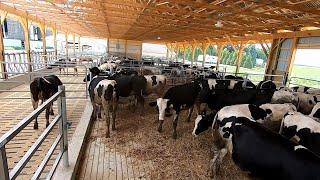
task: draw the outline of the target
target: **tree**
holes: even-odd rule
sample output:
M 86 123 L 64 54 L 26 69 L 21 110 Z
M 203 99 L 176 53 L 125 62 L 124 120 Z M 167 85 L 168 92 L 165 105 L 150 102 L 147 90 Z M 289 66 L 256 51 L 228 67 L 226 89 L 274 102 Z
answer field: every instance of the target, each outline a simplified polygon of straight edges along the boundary
M 217 54 L 216 49 L 212 46 L 210 45 L 207 50 L 206 54 L 208 54 L 210 56 L 217 56 Z
M 243 66 L 244 67 L 250 69 L 252 69 L 254 66 L 253 65 L 251 56 L 246 56 Z

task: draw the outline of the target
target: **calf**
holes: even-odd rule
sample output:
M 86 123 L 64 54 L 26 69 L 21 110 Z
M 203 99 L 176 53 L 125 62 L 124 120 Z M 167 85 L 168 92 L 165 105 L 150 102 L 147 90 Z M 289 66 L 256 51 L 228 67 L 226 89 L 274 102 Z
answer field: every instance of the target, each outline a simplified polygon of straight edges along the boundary
M 53 75 L 49 75 L 47 76 L 35 78 L 30 84 L 30 87 L 31 97 L 33 109 L 37 109 L 38 105 L 40 99 L 42 103 L 48 99 L 57 92 L 58 92 L 58 86 L 63 84 L 62 83 L 61 81 L 57 76 Z M 49 124 L 49 112 L 52 116 L 54 114 L 52 108 L 52 104 L 46 108 L 46 114 L 45 112 L 46 122 L 46 128 Z M 38 129 L 38 122 L 36 117 L 34 125 L 34 129 Z
M 223 161 L 226 154 L 230 154 L 236 165 L 240 167 L 241 170 L 248 171 L 251 175 L 260 179 L 284 179 L 299 180 L 303 179 L 314 180 L 319 180 L 320 158 L 306 148 L 291 141 L 278 134 L 271 131 L 245 117 L 233 117 L 226 119 L 228 121 L 232 121 L 231 127 L 225 130 L 227 132 L 232 136 L 221 150 L 218 150 L 211 162 L 212 164 L 211 169 L 214 175 L 216 174 L 216 170 Z
M 201 88 L 198 82 L 192 82 L 190 83 L 189 83 L 172 87 L 168 90 L 162 98 L 158 98 L 156 102 L 151 102 L 149 106 L 153 106 L 157 105 L 159 113 L 159 124 L 158 131 L 160 132 L 162 131 L 162 127 L 164 120 L 164 116 L 170 114 L 170 110 L 173 109 L 173 138 L 175 139 L 177 138 L 177 134 L 176 130 L 178 121 L 179 114 L 182 109 L 189 109 L 188 118 L 187 116 L 187 121 L 190 121 L 191 115 L 193 111 L 194 106 L 196 102 L 197 97 L 201 89 Z
M 310 117 L 298 112 L 288 112 L 283 119 L 281 126 L 280 133 L 290 139 L 292 138 L 298 142 L 300 144 L 307 147 L 308 148 L 312 151 L 320 155 L 320 123 L 316 121 Z
M 319 121 L 320 119 L 320 102 L 318 102 L 313 108 L 309 116 Z
M 110 80 L 102 78 L 94 78 L 90 83 L 89 88 L 89 92 L 90 98 L 93 108 L 92 119 L 96 120 L 99 106 L 102 106 L 104 114 L 104 118 L 106 122 L 107 126 L 106 135 L 107 138 L 110 137 L 110 129 L 109 131 L 110 123 L 110 119 L 112 119 L 112 130 L 115 130 L 115 122 L 118 99 L 117 84 L 115 80 Z

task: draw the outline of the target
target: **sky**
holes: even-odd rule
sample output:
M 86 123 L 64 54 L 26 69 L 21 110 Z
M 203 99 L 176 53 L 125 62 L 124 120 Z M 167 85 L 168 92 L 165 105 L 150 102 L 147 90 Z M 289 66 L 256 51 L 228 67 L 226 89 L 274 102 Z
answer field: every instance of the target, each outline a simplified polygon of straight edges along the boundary
M 320 67 L 320 49 L 297 49 L 295 60 L 294 64 L 296 65 L 300 65 L 311 66 Z

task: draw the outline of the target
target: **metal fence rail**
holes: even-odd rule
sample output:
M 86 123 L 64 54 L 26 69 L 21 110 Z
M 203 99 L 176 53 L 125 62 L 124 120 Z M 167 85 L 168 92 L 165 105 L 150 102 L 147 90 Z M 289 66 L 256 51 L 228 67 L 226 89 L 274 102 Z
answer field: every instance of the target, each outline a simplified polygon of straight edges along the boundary
M 0 138 L 0 179 L 3 180 L 16 179 L 17 177 L 43 142 L 47 137 L 57 123 L 59 123 L 59 134 L 54 142 L 51 146 L 49 150 L 36 171 L 32 179 L 38 179 L 46 166 L 58 144 L 60 143 L 60 153 L 57 158 L 55 163 L 47 177 L 47 179 L 51 179 L 53 173 L 57 166 L 57 165 L 61 158 L 63 158 L 64 166 L 69 167 L 68 154 L 67 124 L 66 106 L 65 87 L 63 86 L 59 86 L 59 91 L 46 101 L 40 106 L 11 129 Z M 6 144 L 9 142 L 20 132 L 29 124 L 42 112 L 56 100 L 58 100 L 58 114 L 50 124 L 43 132 L 33 144 L 26 153 L 14 167 L 11 171 L 9 171 L 7 158 L 6 153 Z
M 16 67 L 21 67 L 19 72 L 3 72 L 3 75 L 4 74 L 10 77 L 11 78 L 5 79 L 4 78 L 2 82 L 9 83 L 14 83 L 21 84 L 28 83 L 30 84 L 34 78 L 49 75 L 56 75 L 60 77 L 66 77 L 77 76 L 82 77 L 86 80 L 83 83 L 82 78 L 81 79 L 81 81 L 77 82 L 63 82 L 63 84 L 81 84 L 84 86 L 83 90 L 79 90 L 67 89 L 66 92 L 82 92 L 86 95 L 84 96 L 69 96 L 67 97 L 71 99 L 80 98 L 86 98 L 88 97 L 88 93 L 87 89 L 88 85 L 88 82 L 86 78 L 84 78 L 88 73 L 88 68 L 91 66 L 87 65 L 84 65 L 80 63 L 71 63 L 67 62 L 62 64 L 52 64 L 47 67 L 50 67 L 45 69 L 45 67 L 49 64 L 39 63 L 28 63 L 8 62 L 0 62 L 0 67 L 3 63 L 4 65 L 8 65 L 18 68 Z M 27 68 L 28 66 L 32 66 L 32 67 L 36 66 L 43 67 L 43 69 L 41 70 L 29 72 Z M 0 93 L 3 92 L 30 92 L 29 89 L 25 90 L 10 90 L 0 89 Z M 28 99 L 31 97 L 0 97 L 0 99 Z M 77 69 L 77 71 L 80 70 L 83 72 L 75 72 L 71 73 L 67 70 L 70 68 Z M 15 79 L 12 77 L 17 77 L 20 75 L 26 75 L 26 77 L 25 78 Z M 66 71 L 62 70 L 66 68 Z M 57 72 L 60 70 L 60 73 Z
M 293 86 L 291 85 L 298 86 L 304 86 L 316 88 L 320 88 L 320 80 L 312 79 L 308 78 L 296 77 L 290 77 L 288 82 L 288 86 Z

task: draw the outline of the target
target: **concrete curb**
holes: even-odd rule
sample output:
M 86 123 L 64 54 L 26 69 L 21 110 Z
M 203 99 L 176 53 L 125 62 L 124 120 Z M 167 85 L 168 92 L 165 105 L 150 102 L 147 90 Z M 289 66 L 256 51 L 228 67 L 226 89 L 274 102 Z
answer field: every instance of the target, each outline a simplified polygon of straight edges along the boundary
M 52 179 L 61 180 L 61 179 L 68 180 L 75 179 L 83 151 L 85 146 L 84 142 L 85 142 L 86 137 L 90 130 L 91 121 L 90 119 L 92 112 L 92 106 L 90 101 L 89 100 L 86 102 L 86 106 L 83 113 L 78 125 L 73 135 L 69 145 L 68 147 L 69 159 L 69 167 L 67 168 L 66 169 L 63 165 L 63 160 L 60 161 L 58 166 Z

